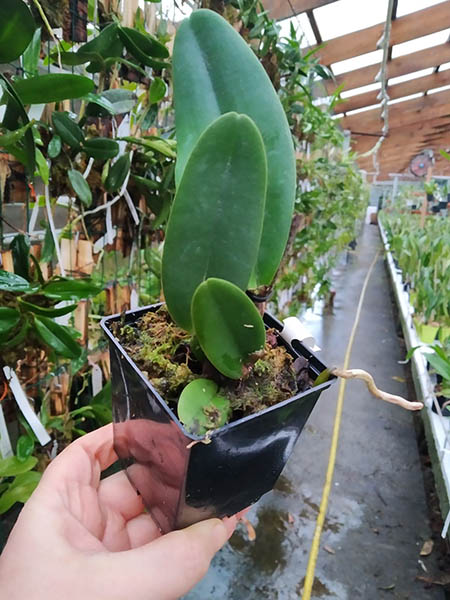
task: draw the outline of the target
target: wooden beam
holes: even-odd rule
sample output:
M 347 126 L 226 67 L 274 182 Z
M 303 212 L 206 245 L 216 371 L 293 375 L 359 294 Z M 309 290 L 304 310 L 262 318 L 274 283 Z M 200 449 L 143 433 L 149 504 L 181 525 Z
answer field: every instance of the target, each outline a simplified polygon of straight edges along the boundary
M 391 100 L 400 98 L 417 93 L 423 92 L 448 85 L 450 85 L 450 69 L 444 71 L 431 74 L 387 87 L 387 94 Z M 347 99 L 337 105 L 335 111 L 336 113 L 349 112 L 349 111 L 377 104 L 380 102 L 377 98 L 379 90 L 358 94 Z
M 404 102 L 389 106 L 389 126 L 390 130 L 398 127 L 402 127 L 433 118 L 450 115 L 450 90 L 446 90 L 431 95 L 410 100 Z M 348 116 L 341 119 L 340 123 L 343 129 L 347 129 L 351 131 L 363 131 L 369 133 L 379 133 L 382 127 L 381 114 L 381 108 L 376 108 Z
M 407 74 L 427 68 L 450 62 L 450 43 L 445 43 L 412 53 L 394 59 L 387 65 L 387 75 L 388 79 Z M 343 84 L 345 90 L 357 88 L 374 82 L 376 76 L 380 69 L 380 63 L 372 65 L 344 73 L 337 76 L 334 82 L 327 83 L 327 88 L 330 92 L 338 86 Z
M 263 0 L 264 8 L 269 11 L 269 16 L 273 19 L 280 21 L 293 16 L 299 14 L 316 9 L 336 1 L 337 0 L 291 0 L 289 3 L 289 0 Z
M 431 7 L 397 18 L 392 23 L 390 42 L 391 46 L 411 40 L 421 36 L 433 33 L 447 28 L 450 21 L 450 0 L 447 0 Z M 376 45 L 384 30 L 384 22 L 374 26 L 335 38 L 328 41 L 325 47 L 318 52 L 322 64 L 328 65 L 376 50 Z

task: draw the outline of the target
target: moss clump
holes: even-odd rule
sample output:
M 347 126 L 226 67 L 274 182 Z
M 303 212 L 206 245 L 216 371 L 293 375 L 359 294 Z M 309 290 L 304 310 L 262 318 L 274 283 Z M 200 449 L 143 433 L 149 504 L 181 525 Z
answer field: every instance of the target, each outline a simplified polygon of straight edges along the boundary
M 232 420 L 257 412 L 287 399 L 309 387 L 308 364 L 304 358 L 300 367 L 287 351 L 284 346 L 279 345 L 278 335 L 275 330 L 268 330 L 266 334 L 266 344 L 263 350 L 250 357 L 249 363 L 244 367 L 243 377 L 239 380 L 231 380 L 220 374 L 199 351 L 194 339 L 185 331 L 173 323 L 165 307 L 161 306 L 157 311 L 150 311 L 132 325 L 115 324 L 113 332 L 132 359 L 168 403 L 176 403 L 182 390 L 194 379 L 204 377 L 214 380 L 219 386 L 218 394 L 226 396 L 232 409 Z

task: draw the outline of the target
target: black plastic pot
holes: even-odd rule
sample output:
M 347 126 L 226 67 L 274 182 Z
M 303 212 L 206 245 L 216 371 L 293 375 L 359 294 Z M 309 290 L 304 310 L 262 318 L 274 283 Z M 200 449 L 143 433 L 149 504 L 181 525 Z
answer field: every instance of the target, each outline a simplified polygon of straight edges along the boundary
M 110 330 L 111 324 L 121 319 L 120 314 L 103 319 L 101 325 L 109 339 L 110 349 L 115 448 L 131 482 L 143 499 L 146 506 L 163 533 L 212 517 L 230 516 L 254 503 L 265 493 L 272 489 L 285 465 L 306 422 L 322 391 L 330 386 L 335 378 L 256 414 L 242 418 L 214 431 L 209 443 L 202 443 L 202 439 L 187 432 L 161 396 L 125 352 Z M 314 380 L 326 367 L 320 360 L 298 341 L 294 340 L 291 347 L 282 341 L 294 357 L 303 356 L 309 360 L 310 375 Z M 125 323 L 132 323 L 149 311 L 158 308 L 159 304 L 126 313 Z M 266 326 L 282 331 L 282 324 L 266 312 L 264 319 Z
M 439 206 L 440 210 L 445 210 L 447 208 L 448 200 L 440 200 L 439 202 Z

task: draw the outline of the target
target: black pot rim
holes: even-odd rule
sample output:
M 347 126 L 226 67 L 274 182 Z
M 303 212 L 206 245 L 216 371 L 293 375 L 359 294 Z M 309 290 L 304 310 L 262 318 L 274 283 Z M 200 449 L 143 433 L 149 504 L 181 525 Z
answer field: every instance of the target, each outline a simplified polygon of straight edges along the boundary
M 126 359 L 128 363 L 144 382 L 151 391 L 158 399 L 164 409 L 182 431 L 185 436 L 193 441 L 202 441 L 206 439 L 211 439 L 220 432 L 226 431 L 235 427 L 260 415 L 268 413 L 278 408 L 289 404 L 311 393 L 311 389 L 315 391 L 321 392 L 328 388 L 337 379 L 335 375 L 330 375 L 329 379 L 316 387 L 306 390 L 295 395 L 285 400 L 258 412 L 241 418 L 214 430 L 203 436 L 198 436 L 187 431 L 174 412 L 145 375 L 142 372 L 109 329 L 108 324 L 121 318 L 125 315 L 131 315 L 137 319 L 141 313 L 147 312 L 156 305 L 153 304 L 123 313 L 118 313 L 103 318 L 100 322 L 100 326 L 108 338 Z M 311 351 L 307 349 L 311 356 L 321 363 L 320 359 Z

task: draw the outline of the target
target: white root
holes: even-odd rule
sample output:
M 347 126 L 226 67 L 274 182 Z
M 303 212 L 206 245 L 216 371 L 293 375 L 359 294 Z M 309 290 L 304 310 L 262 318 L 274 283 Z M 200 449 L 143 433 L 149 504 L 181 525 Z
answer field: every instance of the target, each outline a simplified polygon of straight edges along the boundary
M 344 369 L 335 368 L 330 371 L 335 376 L 345 379 L 358 379 L 362 380 L 366 383 L 367 387 L 371 394 L 380 399 L 397 405 L 407 410 L 414 411 L 422 409 L 424 405 L 420 402 L 411 402 L 403 398 L 403 397 L 391 394 L 378 389 L 372 376 L 367 371 L 360 369 L 350 369 L 346 370 Z

